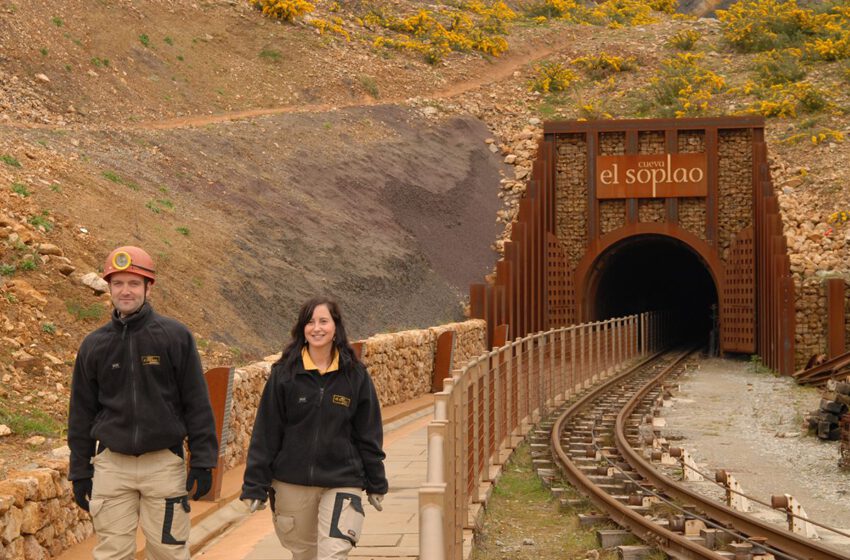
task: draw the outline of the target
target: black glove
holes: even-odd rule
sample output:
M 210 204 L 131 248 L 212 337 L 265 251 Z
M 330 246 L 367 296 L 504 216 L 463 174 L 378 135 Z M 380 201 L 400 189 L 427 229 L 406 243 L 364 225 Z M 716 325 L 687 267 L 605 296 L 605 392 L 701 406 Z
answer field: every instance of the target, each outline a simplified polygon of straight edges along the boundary
M 82 509 L 87 512 L 89 511 L 89 502 L 92 492 L 92 478 L 85 478 L 72 481 L 74 497 L 76 504 Z
M 197 490 L 191 498 L 196 501 L 209 492 L 212 485 L 212 474 L 211 469 L 191 467 L 188 474 L 186 482 L 186 489 L 188 493 L 197 482 Z

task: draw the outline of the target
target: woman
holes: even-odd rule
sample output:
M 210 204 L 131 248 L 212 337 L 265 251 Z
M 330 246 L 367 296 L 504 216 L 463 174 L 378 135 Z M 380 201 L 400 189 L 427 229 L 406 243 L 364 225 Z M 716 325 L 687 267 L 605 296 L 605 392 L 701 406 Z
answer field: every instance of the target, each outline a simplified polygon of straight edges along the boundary
M 325 298 L 314 298 L 303 304 L 291 333 L 291 340 L 273 366 L 259 405 L 249 449 L 241 497 L 253 510 L 265 507 L 266 498 L 270 498 L 275 529 L 281 544 L 292 552 L 294 560 L 344 559 L 360 537 L 364 513 L 360 492 L 365 489 L 373 506 L 381 512 L 381 501 L 388 488 L 383 462 L 381 413 L 376 391 L 365 367 L 357 358 L 348 342 L 343 321 L 337 303 Z

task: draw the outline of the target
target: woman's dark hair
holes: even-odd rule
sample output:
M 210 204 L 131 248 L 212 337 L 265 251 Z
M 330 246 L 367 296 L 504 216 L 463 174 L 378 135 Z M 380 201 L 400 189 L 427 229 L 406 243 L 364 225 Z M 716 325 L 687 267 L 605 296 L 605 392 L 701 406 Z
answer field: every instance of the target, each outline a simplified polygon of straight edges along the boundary
M 332 344 L 338 353 L 340 369 L 346 366 L 360 363 L 349 343 L 342 316 L 337 303 L 329 298 L 325 297 L 314 297 L 303 304 L 299 311 L 297 320 L 291 330 L 289 343 L 284 347 L 281 358 L 275 363 L 284 365 L 289 370 L 300 358 L 302 349 L 307 343 L 304 332 L 305 327 L 311 319 L 316 308 L 321 305 L 326 306 L 335 325 L 335 335 Z

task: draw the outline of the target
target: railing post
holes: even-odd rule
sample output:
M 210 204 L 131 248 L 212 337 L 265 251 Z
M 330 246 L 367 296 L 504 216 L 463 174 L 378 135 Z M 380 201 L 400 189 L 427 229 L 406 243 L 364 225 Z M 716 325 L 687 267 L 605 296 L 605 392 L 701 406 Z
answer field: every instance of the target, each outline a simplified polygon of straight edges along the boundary
M 545 332 L 537 336 L 538 376 L 538 409 L 537 422 L 547 415 L 547 392 L 546 387 L 548 375 L 545 366 L 545 354 L 547 341 Z
M 425 483 L 419 490 L 419 559 L 424 560 L 447 560 L 447 552 L 450 558 L 454 556 L 454 543 L 444 531 L 445 523 L 446 484 Z
M 566 374 L 567 370 L 566 359 L 566 347 L 567 329 L 562 327 L 559 331 L 560 343 L 559 345 L 560 349 L 560 356 L 559 371 L 560 383 L 562 391 L 562 402 L 567 401 L 570 397 L 569 387 Z
M 493 434 L 494 449 L 492 463 L 496 465 L 503 465 L 502 454 L 505 434 L 503 428 L 507 425 L 506 416 L 506 396 L 503 391 L 503 379 L 504 373 L 502 368 L 503 358 L 506 346 L 503 347 L 497 351 L 495 360 L 492 364 L 493 404 L 493 417 L 494 421 Z
M 516 342 L 508 343 L 507 350 L 507 356 L 505 376 L 506 376 L 506 408 L 507 420 L 505 426 L 507 443 L 503 460 L 505 460 L 515 446 L 514 437 L 519 418 L 517 407 L 519 401 L 517 392 L 519 385 L 515 376 L 514 355 L 516 348 Z
M 576 385 L 577 360 L 576 349 L 576 327 L 574 326 L 569 328 L 570 336 L 570 355 L 571 361 L 570 380 L 569 384 L 570 388 L 570 395 L 575 394 L 578 389 Z
M 524 357 L 526 342 L 526 338 L 516 340 L 516 346 L 519 350 L 516 357 L 517 364 L 515 370 L 516 370 L 517 390 L 517 423 L 516 430 L 519 436 L 524 436 L 526 432 L 526 418 L 528 414 L 528 372 L 524 371 L 523 365 L 525 361 Z
M 484 401 L 483 412 L 483 440 L 482 444 L 485 451 L 483 459 L 482 479 L 489 482 L 493 480 L 490 467 L 494 464 L 492 460 L 495 451 L 494 446 L 491 442 L 492 425 L 490 419 L 496 417 L 491 415 L 494 396 L 493 391 L 492 364 L 494 358 L 498 356 L 498 351 L 494 348 L 486 362 L 481 362 L 483 369 L 483 397 Z

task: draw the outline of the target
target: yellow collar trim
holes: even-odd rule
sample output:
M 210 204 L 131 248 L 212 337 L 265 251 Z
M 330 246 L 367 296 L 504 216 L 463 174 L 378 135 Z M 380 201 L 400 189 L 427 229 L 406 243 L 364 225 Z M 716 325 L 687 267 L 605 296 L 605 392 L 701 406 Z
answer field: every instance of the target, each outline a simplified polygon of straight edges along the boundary
M 333 359 L 327 370 L 321 372 L 313 361 L 310 356 L 307 346 L 302 347 L 301 356 L 305 370 L 314 370 L 319 371 L 320 376 L 333 372 L 338 371 L 339 367 L 339 355 L 336 351 Z

